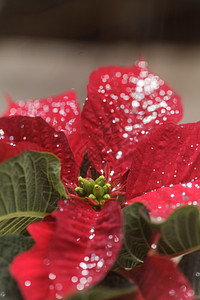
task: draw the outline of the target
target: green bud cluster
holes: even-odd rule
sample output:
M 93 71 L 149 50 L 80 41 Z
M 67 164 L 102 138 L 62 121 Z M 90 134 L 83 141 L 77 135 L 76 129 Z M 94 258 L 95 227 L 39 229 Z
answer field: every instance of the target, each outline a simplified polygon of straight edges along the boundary
M 100 175 L 95 181 L 92 179 L 87 179 L 82 177 L 78 177 L 78 185 L 79 185 L 75 190 L 79 196 L 86 198 L 90 198 L 91 200 L 92 205 L 96 206 L 103 205 L 110 197 L 109 193 L 111 192 L 111 185 L 108 183 L 103 175 Z

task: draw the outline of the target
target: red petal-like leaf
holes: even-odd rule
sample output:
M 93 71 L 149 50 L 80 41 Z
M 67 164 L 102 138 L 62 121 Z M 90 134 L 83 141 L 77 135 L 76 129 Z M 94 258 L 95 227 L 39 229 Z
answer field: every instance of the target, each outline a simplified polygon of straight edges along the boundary
M 148 256 L 143 265 L 135 268 L 130 271 L 122 271 L 122 274 L 127 276 L 131 279 L 138 285 L 143 296 L 145 300 L 158 300 L 185 299 L 190 300 L 194 299 L 194 293 L 189 283 L 185 277 L 181 273 L 177 268 L 174 262 L 169 259 L 171 258 L 164 256 L 152 255 Z
M 28 228 L 29 232 L 39 248 L 43 248 L 48 247 L 49 243 L 50 242 L 55 231 L 56 225 L 54 218 L 52 218 L 52 220 L 48 222 L 36 222 L 32 224 Z M 47 217 L 48 219 L 48 216 Z
M 42 241 L 45 237 L 42 232 L 42 238 L 38 235 L 40 224 L 42 225 L 42 231 L 44 226 L 42 222 L 35 226 L 35 224 L 29 226 L 31 233 L 36 239 L 36 245 L 30 250 L 18 256 L 14 261 L 11 268 L 11 272 L 17 280 L 25 299 L 33 300 L 50 299 L 66 297 L 75 292 L 81 291 L 101 281 L 113 264 L 121 247 L 122 234 L 121 230 L 122 226 L 122 221 L 121 210 L 118 204 L 115 200 L 110 200 L 106 202 L 103 208 L 100 212 L 96 212 L 86 203 L 80 200 L 65 200 L 60 203 L 60 211 L 55 211 L 52 215 L 55 219 L 55 230 L 52 235 L 51 227 L 47 236 L 47 241 Z M 36 268 L 32 266 L 36 261 Z
M 157 76 L 153 74 L 148 70 L 144 61 L 139 61 L 134 67 L 111 67 L 99 68 L 91 74 L 88 86 L 88 98 L 83 109 L 82 116 L 82 129 L 83 139 L 86 145 L 89 159 L 94 167 L 99 171 L 104 168 L 104 160 L 110 161 L 111 170 L 115 172 L 114 177 L 123 172 L 130 167 L 135 144 L 142 138 L 151 127 L 167 122 L 177 123 L 182 118 L 182 108 L 180 98 L 164 81 Z
M 154 191 L 146 193 L 143 195 L 130 200 L 127 204 L 131 204 L 135 202 L 141 202 L 145 204 L 149 209 L 152 216 L 158 218 L 167 218 L 171 214 L 173 210 L 181 206 L 186 205 L 200 205 L 200 180 L 196 180 L 195 182 L 190 182 L 182 184 L 174 185 L 170 187 L 159 188 Z
M 2 140 L 0 140 L 0 163 L 1 163 L 6 160 L 12 157 L 21 153 L 22 152 L 28 150 L 26 149 L 31 149 L 35 151 L 42 151 L 41 147 L 38 145 L 30 143 L 23 142 L 18 146 L 12 147 L 14 146 L 7 143 L 6 143 Z
M 129 204 L 135 201 L 143 201 L 151 211 L 151 215 L 157 217 L 166 217 L 178 206 L 188 204 L 199 204 L 200 194 L 200 142 L 200 123 L 178 125 L 168 124 L 152 129 L 150 133 L 141 141 L 133 154 L 133 159 L 130 173 L 128 177 L 126 189 L 126 200 Z
M 6 117 L 0 118 L 0 137 L 1 145 L 4 147 L 2 151 L 7 149 L 8 151 L 0 158 L 0 162 L 27 150 L 33 150 L 52 153 L 59 157 L 61 161 L 61 179 L 65 182 L 75 182 L 75 163 L 74 159 L 73 154 L 66 138 L 63 132 L 58 132 L 55 130 L 42 119 L 39 117 L 34 118 L 28 117 L 17 116 L 15 117 Z
M 45 284 L 49 274 L 47 269 L 44 265 L 48 264 L 48 260 L 46 258 L 47 249 L 49 245 L 53 235 L 55 231 L 55 224 L 48 222 L 37 222 L 28 227 L 31 228 L 30 231 L 37 243 L 37 244 L 32 247 L 32 249 L 20 255 L 15 259 L 14 263 L 11 268 L 11 272 L 15 276 L 24 295 L 25 299 L 54 299 L 54 297 L 50 298 L 46 298 L 51 292 L 49 285 Z M 42 283 L 43 288 L 40 287 Z
M 34 100 L 14 102 L 13 100 L 7 97 L 9 105 L 8 109 L 4 114 L 4 116 L 13 116 L 20 115 L 34 117 L 38 116 L 42 118 L 57 131 L 63 131 L 67 137 L 68 141 L 73 152 L 76 160 L 77 168 L 79 168 L 83 158 L 84 153 L 84 149 L 82 143 L 80 133 L 80 126 L 81 122 L 79 105 L 77 101 L 75 91 L 70 91 L 59 95 L 52 97 Z

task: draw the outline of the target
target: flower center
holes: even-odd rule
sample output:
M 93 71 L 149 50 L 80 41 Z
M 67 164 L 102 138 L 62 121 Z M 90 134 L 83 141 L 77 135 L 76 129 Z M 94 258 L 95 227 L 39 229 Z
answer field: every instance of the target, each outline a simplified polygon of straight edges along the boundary
M 96 180 L 90 179 L 92 178 L 87 179 L 82 177 L 78 177 L 78 187 L 75 188 L 76 193 L 81 197 L 82 197 L 84 201 L 88 202 L 93 208 L 101 208 L 105 202 L 107 200 L 111 198 L 109 193 L 111 192 L 111 185 L 108 183 L 103 175 L 101 175 Z

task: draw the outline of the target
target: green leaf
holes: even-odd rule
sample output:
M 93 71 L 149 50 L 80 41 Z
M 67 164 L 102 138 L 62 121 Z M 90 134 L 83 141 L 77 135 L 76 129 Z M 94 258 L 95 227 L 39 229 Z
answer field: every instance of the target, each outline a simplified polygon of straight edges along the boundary
M 123 276 L 117 273 L 113 272 L 109 272 L 102 282 L 96 286 L 95 286 L 84 292 L 78 293 L 66 299 L 71 300 L 104 300 L 111 299 L 125 295 L 131 293 L 129 292 L 135 291 L 137 287 L 127 279 Z
M 54 154 L 29 151 L 27 151 L 4 162 L 0 166 L 0 235 L 11 233 L 23 232 L 29 224 L 40 219 L 57 208 L 57 202 L 59 199 L 67 197 L 64 187 L 60 180 L 60 161 Z
M 200 296 L 200 254 L 200 250 L 193 252 L 183 256 L 178 266 L 181 271 L 186 277 L 190 283 L 194 291 L 196 296 Z M 200 298 L 196 298 L 194 299 L 198 299 Z
M 166 221 L 160 224 L 161 237 L 158 243 L 158 249 L 159 253 L 169 255 L 176 256 L 187 252 L 196 250 L 200 248 L 200 218 L 199 209 L 194 206 L 184 206 L 174 211 L 169 217 Z
M 123 230 L 124 232 L 124 236 L 123 245 L 114 268 L 130 269 L 134 267 L 143 263 L 146 256 L 150 247 L 150 241 L 152 234 L 152 230 L 147 209 L 146 209 L 145 205 L 139 202 L 136 202 L 128 206 L 123 209 L 124 221 L 124 226 Z
M 34 243 L 31 237 L 24 236 L 20 234 L 8 234 L 10 235 L 1 236 L 0 239 L 0 298 L 8 300 L 21 300 L 23 299 L 16 283 L 12 276 L 10 275 L 9 270 L 10 265 L 14 257 L 18 254 L 29 249 L 33 244 Z

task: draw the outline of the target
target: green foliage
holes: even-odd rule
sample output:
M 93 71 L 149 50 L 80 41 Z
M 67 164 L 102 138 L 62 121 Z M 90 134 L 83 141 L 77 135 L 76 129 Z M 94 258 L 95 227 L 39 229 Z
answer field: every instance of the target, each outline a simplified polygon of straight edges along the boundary
M 2 297 L 3 299 L 10 300 L 19 300 L 23 299 L 16 283 L 12 276 L 10 275 L 9 270 L 10 265 L 14 257 L 18 254 L 29 249 L 33 244 L 33 241 L 31 237 L 27 237 L 20 234 L 7 234 L 9 235 L 1 236 L 0 239 L 0 298 Z
M 200 218 L 199 209 L 194 206 L 183 206 L 173 212 L 165 222 L 161 223 L 159 227 L 161 233 L 161 237 L 158 244 L 158 250 L 160 254 L 172 255 L 173 256 L 179 255 L 185 253 L 196 250 L 200 248 Z
M 137 202 L 124 208 L 123 212 L 124 220 L 124 238 L 123 245 L 114 268 L 118 268 L 118 267 L 126 269 L 130 269 L 144 262 L 146 256 L 150 247 L 150 241 L 152 234 L 152 228 L 149 217 L 148 212 L 144 204 Z
M 29 224 L 40 219 L 57 208 L 57 202 L 59 199 L 67 197 L 64 187 L 60 180 L 60 161 L 54 154 L 29 151 L 27 151 L 4 162 L 0 166 L 0 235 L 4 235 L 10 233 L 24 232 Z
M 160 233 L 160 239 L 159 239 L 156 251 L 161 254 L 172 256 L 176 256 L 200 249 L 200 219 L 199 208 L 192 206 L 184 206 L 176 210 L 169 216 L 167 220 L 159 224 L 155 224 L 151 222 L 146 208 L 144 204 L 136 202 L 131 205 L 124 208 L 123 212 L 124 216 L 124 238 L 123 245 L 113 269 L 131 269 L 143 263 L 150 248 L 152 234 L 156 232 Z
M 196 296 L 200 296 L 200 286 L 199 282 L 200 278 L 200 250 L 193 252 L 183 256 L 178 266 L 182 273 L 186 276 L 190 283 L 194 291 Z M 198 299 L 200 298 L 195 298 Z

